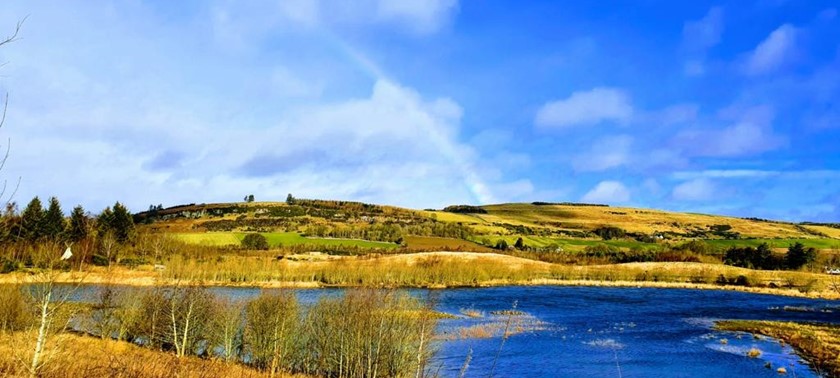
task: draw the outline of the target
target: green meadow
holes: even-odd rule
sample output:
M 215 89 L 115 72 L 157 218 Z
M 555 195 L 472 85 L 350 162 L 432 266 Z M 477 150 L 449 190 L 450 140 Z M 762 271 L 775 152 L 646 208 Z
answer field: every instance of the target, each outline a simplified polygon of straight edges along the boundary
M 394 243 L 381 242 L 352 239 L 322 238 L 314 238 L 306 237 L 294 232 L 273 232 L 269 233 L 259 233 L 265 236 L 270 246 L 274 247 L 279 246 L 307 245 L 318 246 L 348 246 L 366 248 L 395 248 L 399 246 Z M 179 240 L 191 244 L 210 246 L 234 246 L 239 245 L 247 233 L 239 232 L 208 232 L 204 233 L 174 233 L 173 236 Z
M 835 239 L 815 238 L 807 239 L 736 239 L 732 240 L 714 239 L 703 240 L 704 242 L 713 246 L 719 249 L 727 249 L 731 247 L 756 247 L 766 242 L 772 248 L 786 248 L 798 242 L 802 244 L 806 247 L 812 247 L 816 249 L 840 249 L 840 240 Z

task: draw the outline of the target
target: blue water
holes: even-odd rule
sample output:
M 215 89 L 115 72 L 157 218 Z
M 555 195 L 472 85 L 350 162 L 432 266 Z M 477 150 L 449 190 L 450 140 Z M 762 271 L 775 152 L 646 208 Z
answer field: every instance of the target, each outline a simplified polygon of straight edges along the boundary
M 716 331 L 711 328 L 716 319 L 751 319 L 809 321 L 840 323 L 840 303 L 836 302 L 723 291 L 640 288 L 565 287 L 543 286 L 432 290 L 410 290 L 413 294 L 433 300 L 437 310 L 459 316 L 441 321 L 437 355 L 430 369 L 444 377 L 457 377 L 467 360 L 466 377 L 488 377 L 492 369 L 496 377 L 778 377 L 777 367 L 786 367 L 788 377 L 819 377 L 789 347 L 769 338 L 756 338 L 751 335 Z M 312 303 L 321 295 L 341 295 L 341 289 L 302 289 L 296 291 L 301 302 Z M 215 294 L 245 299 L 257 296 L 260 290 L 253 288 L 212 288 Z M 464 337 L 464 330 L 483 325 L 497 331 L 489 338 Z M 492 315 L 493 311 L 508 310 L 514 307 L 523 315 Z M 484 317 L 473 318 L 460 314 L 466 309 L 482 312 Z M 746 353 L 751 347 L 763 351 L 759 358 L 747 358 Z M 785 306 L 803 308 L 809 311 L 784 311 Z M 507 324 L 512 334 L 503 341 L 504 328 Z M 769 362 L 773 369 L 764 366 Z
M 836 302 L 761 295 L 735 292 L 640 288 L 532 287 L 501 287 L 496 288 L 443 290 L 440 295 L 439 310 L 454 313 L 465 307 L 486 312 L 508 309 L 516 302 L 516 309 L 527 313 L 537 320 L 536 325 L 507 339 L 499 354 L 494 376 L 519 377 L 777 377 L 776 368 L 784 366 L 791 377 L 817 377 L 789 348 L 769 339 L 756 340 L 752 335 L 713 331 L 711 327 L 714 319 L 759 319 L 840 322 L 840 308 Z M 456 339 L 441 343 L 438 360 L 443 376 L 457 376 L 470 350 L 473 354 L 465 376 L 487 377 L 501 343 L 501 331 L 498 337 L 487 339 Z M 507 322 L 507 315 L 486 318 L 446 320 L 442 325 L 444 332 L 455 332 L 469 322 Z M 785 306 L 807 306 L 815 311 L 793 312 L 781 310 Z M 752 346 L 764 352 L 758 359 L 747 358 L 746 353 Z M 772 369 L 764 367 L 770 361 Z

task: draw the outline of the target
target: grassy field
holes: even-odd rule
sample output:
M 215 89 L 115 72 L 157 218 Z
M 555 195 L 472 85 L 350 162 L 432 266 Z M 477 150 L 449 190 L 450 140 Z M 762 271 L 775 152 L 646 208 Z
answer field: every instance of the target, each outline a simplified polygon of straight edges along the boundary
M 145 348 L 126 342 L 62 333 L 51 338 L 45 350 L 51 357 L 37 376 L 45 378 L 60 377 L 127 377 L 146 378 L 181 377 L 209 378 L 222 377 L 267 377 L 271 375 L 240 364 L 222 362 L 216 359 L 204 359 L 192 356 L 177 358 L 174 354 Z M 15 346 L 32 344 L 33 336 L 25 333 L 17 333 L 12 335 L 4 334 L 0 335 L 0 376 L 19 377 L 29 377 L 26 361 L 31 358 L 29 348 L 20 348 Z M 278 374 L 273 377 L 305 377 L 301 375 Z
M 766 242 L 772 248 L 787 248 L 795 243 L 801 243 L 806 247 L 812 247 L 816 249 L 840 249 L 840 240 L 830 239 L 752 239 L 724 240 L 712 239 L 703 241 L 720 249 L 725 249 L 736 246 L 741 247 L 749 246 L 750 247 L 756 247 Z
M 316 238 L 304 237 L 297 233 L 291 232 L 276 232 L 274 233 L 261 233 L 267 240 L 270 246 L 284 246 L 301 245 L 324 246 L 352 246 L 366 248 L 395 248 L 399 246 L 393 243 L 348 239 Z M 239 245 L 244 237 L 248 233 L 232 232 L 208 232 L 206 233 L 173 233 L 172 235 L 177 239 L 186 243 L 209 246 L 232 246 Z
M 436 237 L 410 236 L 406 236 L 405 242 L 409 250 L 422 250 L 426 251 L 430 250 L 441 251 L 461 251 L 492 252 L 495 250 L 473 242 L 460 239 Z
M 561 248 L 565 251 L 582 251 L 587 247 L 602 244 L 625 249 L 636 247 L 651 247 L 657 244 L 643 243 L 632 240 L 606 240 L 584 239 L 555 238 L 549 237 L 531 236 L 505 235 L 503 236 L 496 236 L 486 237 L 493 244 L 499 240 L 504 240 L 509 246 L 513 246 L 518 238 L 522 237 L 523 241 L 526 246 L 543 248 L 548 246 L 555 245 Z
M 840 377 L 840 332 L 840 326 L 825 324 L 807 324 L 788 322 L 741 320 L 729 320 L 716 323 L 716 328 L 721 330 L 747 332 L 772 337 L 783 341 L 791 345 L 800 354 L 822 372 L 828 373 L 827 376 Z
M 536 227 L 547 226 L 569 230 L 584 229 L 590 230 L 605 225 L 615 226 L 630 232 L 650 234 L 656 232 L 672 232 L 683 233 L 696 230 L 708 230 L 711 225 L 730 225 L 733 231 L 745 236 L 760 238 L 773 238 L 777 237 L 792 238 L 814 237 L 793 224 L 778 222 L 764 222 L 731 217 L 701 214 L 671 212 L 659 210 L 613 207 L 556 205 L 548 205 L 538 206 L 530 204 L 501 204 L 483 206 L 489 213 L 475 215 L 488 222 L 501 222 Z

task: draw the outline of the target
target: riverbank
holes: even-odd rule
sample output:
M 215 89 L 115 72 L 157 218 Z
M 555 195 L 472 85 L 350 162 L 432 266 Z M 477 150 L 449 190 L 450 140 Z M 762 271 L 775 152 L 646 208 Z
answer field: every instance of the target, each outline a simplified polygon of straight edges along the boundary
M 46 378 L 71 377 L 116 377 L 161 378 L 174 376 L 188 378 L 207 378 L 240 377 L 256 378 L 271 377 L 268 373 L 237 363 L 227 363 L 219 359 L 208 359 L 189 356 L 178 358 L 175 354 L 141 347 L 129 342 L 110 340 L 68 333 L 61 333 L 52 337 L 46 349 L 50 354 L 50 358 L 37 376 Z M 32 344 L 33 336 L 21 332 L 13 334 L 0 334 L 0 376 L 25 377 L 29 375 L 25 361 L 31 360 L 31 351 L 18 346 Z M 290 375 L 281 373 L 273 376 L 279 378 L 305 378 L 305 375 Z
M 743 320 L 727 320 L 716 322 L 716 328 L 720 330 L 746 332 L 775 338 L 789 344 L 804 358 L 808 361 L 819 371 L 827 374 L 831 377 L 840 377 L 840 325 L 816 324 L 810 324 L 790 322 Z
M 315 255 L 288 256 L 281 260 L 270 257 L 248 257 L 228 256 L 208 261 L 174 258 L 165 266 L 113 267 L 85 267 L 83 271 L 71 271 L 47 273 L 30 270 L 0 275 L 0 283 L 29 283 L 47 280 L 64 283 L 111 284 L 134 286 L 156 286 L 192 284 L 238 287 L 292 288 L 357 287 L 416 287 L 440 289 L 458 287 L 519 286 L 538 285 L 673 288 L 708 290 L 732 290 L 752 293 L 826 299 L 840 299 L 840 279 L 817 273 L 780 271 L 760 271 L 715 264 L 691 263 L 640 263 L 582 266 L 553 264 L 493 253 L 447 252 L 429 252 L 399 255 L 346 257 Z

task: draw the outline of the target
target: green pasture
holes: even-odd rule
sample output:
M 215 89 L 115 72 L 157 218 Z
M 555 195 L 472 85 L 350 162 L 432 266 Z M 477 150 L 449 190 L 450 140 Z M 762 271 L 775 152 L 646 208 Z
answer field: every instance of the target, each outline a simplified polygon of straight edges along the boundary
M 757 247 L 763 243 L 767 243 L 772 248 L 786 248 L 798 242 L 803 244 L 806 247 L 812 247 L 816 249 L 840 249 L 840 240 L 835 239 L 815 238 L 807 239 L 744 239 L 722 240 L 717 239 L 703 240 L 706 243 L 720 249 L 727 249 L 731 247 Z
M 293 232 L 271 233 L 259 233 L 265 236 L 270 246 L 285 246 L 300 245 L 323 246 L 350 246 L 366 248 L 395 248 L 399 246 L 394 243 L 349 239 L 319 238 L 304 237 L 297 233 Z M 204 233 L 179 233 L 173 234 L 176 238 L 187 243 L 193 244 L 213 246 L 222 246 L 239 245 L 244 237 L 247 233 L 237 232 L 208 232 Z

